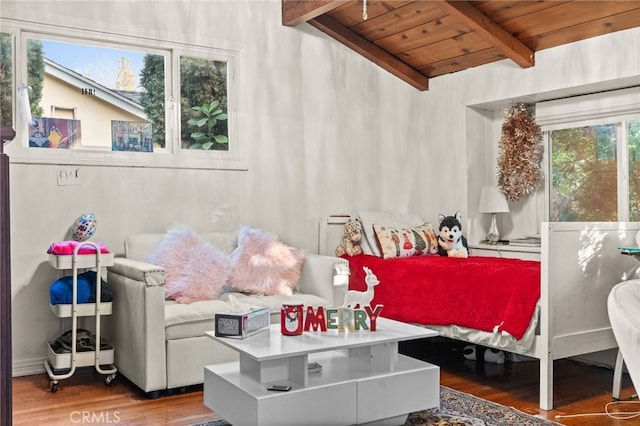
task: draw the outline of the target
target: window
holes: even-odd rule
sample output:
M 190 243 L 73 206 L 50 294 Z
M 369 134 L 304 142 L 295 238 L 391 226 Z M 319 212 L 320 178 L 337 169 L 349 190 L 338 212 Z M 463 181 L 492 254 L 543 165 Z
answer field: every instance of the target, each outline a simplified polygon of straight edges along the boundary
M 613 124 L 600 125 L 556 130 L 550 132 L 549 139 L 551 150 L 551 176 L 552 184 L 550 221 L 572 222 L 577 221 L 616 221 L 618 216 L 617 189 L 618 170 L 617 165 L 617 126 Z
M 228 151 L 229 147 L 228 141 L 227 110 L 227 66 L 225 62 L 182 56 L 180 60 L 181 114 L 181 140 L 183 148 L 192 149 L 217 150 Z
M 28 35 L 26 39 L 27 63 L 27 80 L 30 88 L 29 99 L 33 121 L 29 128 L 29 148 L 50 148 L 153 152 L 154 148 L 165 148 L 165 56 L 144 51 L 59 41 Z
M 2 102 L 11 105 L 18 113 L 18 146 L 12 146 L 11 161 L 37 162 L 59 164 L 130 165 L 149 167 L 165 167 L 245 169 L 237 123 L 237 72 L 239 51 L 228 46 L 219 48 L 209 47 L 211 43 L 197 42 L 167 41 L 149 37 L 130 37 L 102 32 L 98 36 L 89 31 L 68 29 L 61 31 L 47 25 L 33 24 L 34 28 L 23 28 L 21 24 L 7 39 L 16 38 L 16 81 L 6 81 L 4 55 L 2 62 L 2 90 L 12 94 L 23 81 L 29 86 L 29 105 L 33 121 L 24 120 L 29 109 L 15 104 L 20 99 L 2 96 Z M 4 35 L 2 41 L 2 56 L 6 51 Z
M 12 127 L 13 125 L 13 58 L 12 35 L 8 33 L 0 33 L 0 125 Z
M 640 113 L 640 92 L 636 89 L 631 90 L 597 94 L 574 99 L 547 102 L 538 107 L 538 120 L 545 132 L 545 143 L 548 148 L 548 159 L 549 220 L 566 222 L 585 221 L 640 221 Z
M 628 123 L 627 131 L 628 149 L 629 175 L 629 219 L 632 221 L 640 221 L 640 121 L 634 121 Z

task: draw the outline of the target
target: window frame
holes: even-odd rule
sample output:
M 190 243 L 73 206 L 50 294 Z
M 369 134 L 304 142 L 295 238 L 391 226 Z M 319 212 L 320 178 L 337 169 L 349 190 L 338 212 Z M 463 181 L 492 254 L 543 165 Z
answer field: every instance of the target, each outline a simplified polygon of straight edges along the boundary
M 10 38 L 10 52 L 11 62 L 10 66 L 11 72 L 11 87 L 10 91 L 11 97 L 11 101 L 10 112 L 11 122 L 5 123 L 0 123 L 4 126 L 8 125 L 13 127 L 16 120 L 16 98 L 17 94 L 16 87 L 16 68 L 15 64 L 16 50 L 16 39 L 13 31 L 4 28 L 0 25 L 0 33 L 4 34 L 8 34 Z
M 229 149 L 225 151 L 213 151 L 191 150 L 181 149 L 180 130 L 179 124 L 182 112 L 180 102 L 174 102 L 174 106 L 176 110 L 175 115 L 176 125 L 174 129 L 175 133 L 172 139 L 175 151 L 180 152 L 180 155 L 186 158 L 192 157 L 195 159 L 203 153 L 216 153 L 216 156 L 229 160 L 237 159 L 240 153 L 237 143 L 232 144 L 231 141 L 237 138 L 238 133 L 237 120 L 237 92 L 228 88 L 233 84 L 231 75 L 236 73 L 230 70 L 233 66 L 233 62 L 227 59 L 227 100 L 228 122 L 228 131 Z M 172 60 L 174 62 L 171 69 L 180 70 L 180 57 L 187 57 L 211 60 L 219 60 L 219 58 L 213 58 L 206 56 L 206 51 L 193 47 L 194 48 L 176 50 Z M 181 91 L 180 77 L 179 73 L 174 73 L 172 85 L 174 88 L 174 94 L 173 99 L 179 99 Z
M 133 37 L 106 31 L 93 31 L 25 22 L 0 17 L 2 32 L 11 34 L 13 42 L 14 74 L 12 91 L 14 98 L 12 106 L 16 138 L 4 148 L 13 163 L 106 166 L 237 170 L 248 170 L 244 137 L 240 130 L 239 100 L 241 96 L 240 72 L 241 50 L 239 46 L 227 43 L 186 40 L 170 41 L 153 35 Z M 122 49 L 136 50 L 165 56 L 165 110 L 166 144 L 164 149 L 147 152 L 130 152 L 93 149 L 63 150 L 34 148 L 28 147 L 28 127 L 23 113 L 17 104 L 19 86 L 27 80 L 27 62 L 26 53 L 27 39 L 36 37 L 64 42 L 85 44 Z M 180 122 L 180 89 L 179 60 L 180 56 L 196 57 L 226 62 L 227 68 L 229 150 L 223 151 L 191 150 L 181 149 L 179 126 Z
M 640 87 L 628 88 L 544 102 L 536 103 L 536 121 L 541 127 L 543 133 L 544 153 L 545 194 L 544 201 L 544 215 L 545 221 L 550 220 L 552 204 L 551 170 L 551 153 L 550 132 L 556 130 L 607 124 L 615 124 L 617 137 L 616 151 L 617 171 L 617 220 L 624 222 L 630 220 L 630 194 L 627 122 L 632 121 L 640 121 Z

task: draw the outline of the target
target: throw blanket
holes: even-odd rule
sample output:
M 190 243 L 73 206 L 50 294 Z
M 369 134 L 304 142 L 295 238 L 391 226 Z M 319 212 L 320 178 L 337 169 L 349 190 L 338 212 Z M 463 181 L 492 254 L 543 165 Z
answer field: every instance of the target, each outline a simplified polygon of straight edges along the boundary
M 457 325 L 490 332 L 506 331 L 517 339 L 522 337 L 529 325 L 540 296 L 540 262 L 524 260 L 475 256 L 467 258 L 453 258 L 438 256 L 420 256 L 404 258 L 384 259 L 364 254 L 345 258 L 349 261 L 351 273 L 349 289 L 365 291 L 363 266 L 369 267 L 381 282 L 376 286 L 371 306 L 384 304 L 381 316 L 400 321 L 425 325 Z
M 95 303 L 96 299 L 97 275 L 95 271 L 88 271 L 77 276 L 77 303 Z M 61 304 L 69 304 L 73 303 L 73 276 L 65 276 L 53 282 L 50 287 L 50 302 L 52 305 Z M 113 297 L 111 289 L 106 281 L 101 280 L 101 302 L 109 302 L 113 301 Z
M 51 244 L 47 251 L 48 254 L 61 255 L 73 255 L 75 248 L 81 243 L 77 241 L 65 240 L 67 241 L 62 241 Z M 78 254 L 93 254 L 96 252 L 95 248 L 91 245 L 86 244 L 82 246 L 78 251 Z M 109 249 L 100 242 L 95 243 L 98 247 L 101 253 L 110 253 Z

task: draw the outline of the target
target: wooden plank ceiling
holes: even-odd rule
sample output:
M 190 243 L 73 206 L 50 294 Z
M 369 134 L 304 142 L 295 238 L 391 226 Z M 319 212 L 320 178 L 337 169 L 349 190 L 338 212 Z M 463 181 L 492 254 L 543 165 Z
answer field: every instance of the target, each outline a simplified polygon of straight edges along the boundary
M 501 0 L 467 1 L 425 0 L 418 1 L 396 0 L 375 1 L 351 0 L 282 0 L 282 25 L 293 26 L 306 22 L 319 29 L 418 89 L 428 90 L 428 79 L 508 58 L 523 68 L 535 66 L 535 51 L 630 28 L 640 26 L 640 1 L 601 0 L 597 1 L 574 0 L 570 1 L 552 0 Z

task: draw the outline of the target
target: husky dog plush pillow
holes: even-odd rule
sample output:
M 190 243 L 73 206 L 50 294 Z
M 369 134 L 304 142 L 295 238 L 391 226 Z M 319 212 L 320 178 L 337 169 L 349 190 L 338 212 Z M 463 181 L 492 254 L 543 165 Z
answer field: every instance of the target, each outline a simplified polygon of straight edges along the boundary
M 461 221 L 462 217 L 459 211 L 453 216 L 445 216 L 439 213 L 438 254 L 442 256 L 468 258 L 468 246 L 466 238 L 462 234 L 462 228 Z
M 272 295 L 292 295 L 298 283 L 305 258 L 303 251 L 290 247 L 259 230 L 248 227 L 242 227 L 238 237 L 238 245 L 231 255 L 233 266 L 228 285 L 232 290 L 251 294 Z

